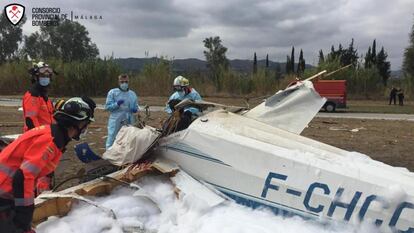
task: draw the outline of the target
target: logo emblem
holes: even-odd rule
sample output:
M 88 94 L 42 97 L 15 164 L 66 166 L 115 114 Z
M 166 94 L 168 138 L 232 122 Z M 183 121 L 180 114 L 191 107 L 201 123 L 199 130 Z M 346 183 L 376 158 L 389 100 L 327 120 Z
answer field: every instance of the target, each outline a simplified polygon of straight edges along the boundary
M 24 6 L 19 4 L 13 3 L 13 4 L 6 5 L 4 9 L 8 20 L 14 25 L 17 25 L 23 18 L 25 10 L 25 8 Z

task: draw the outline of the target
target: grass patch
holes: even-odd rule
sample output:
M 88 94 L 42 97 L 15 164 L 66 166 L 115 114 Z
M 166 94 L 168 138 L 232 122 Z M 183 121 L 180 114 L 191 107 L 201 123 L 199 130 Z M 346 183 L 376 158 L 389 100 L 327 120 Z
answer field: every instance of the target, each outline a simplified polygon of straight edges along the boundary
M 354 100 L 352 101 L 348 101 L 348 108 L 344 110 L 340 110 L 343 111 L 347 112 L 366 113 L 381 113 L 402 114 L 414 114 L 414 102 L 407 102 L 404 106 L 394 105 L 388 105 L 388 102 L 382 101 L 370 101 L 358 100 Z

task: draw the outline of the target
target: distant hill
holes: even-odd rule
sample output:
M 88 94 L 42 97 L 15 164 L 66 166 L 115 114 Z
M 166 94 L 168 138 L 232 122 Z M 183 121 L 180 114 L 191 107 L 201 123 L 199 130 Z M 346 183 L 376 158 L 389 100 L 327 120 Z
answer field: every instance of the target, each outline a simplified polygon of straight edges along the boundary
M 186 59 L 177 59 L 173 60 L 173 69 L 175 72 L 198 71 L 207 71 L 207 62 L 203 60 L 194 58 L 190 58 Z M 154 57 L 152 58 L 119 58 L 114 60 L 123 68 L 124 72 L 138 72 L 142 70 L 145 64 L 150 63 L 156 62 L 160 59 Z M 248 73 L 252 72 L 253 66 L 253 60 L 248 60 L 234 59 L 229 61 L 232 69 L 243 73 Z M 275 69 L 279 63 L 281 70 L 282 73 L 285 73 L 285 63 L 281 63 L 277 62 L 269 61 L 269 65 L 270 69 Z M 258 60 L 258 67 L 265 67 L 266 60 Z M 310 65 L 306 65 L 307 68 L 313 67 Z
M 395 79 L 403 78 L 403 74 L 402 70 L 392 70 L 390 74 L 391 78 L 397 78 Z

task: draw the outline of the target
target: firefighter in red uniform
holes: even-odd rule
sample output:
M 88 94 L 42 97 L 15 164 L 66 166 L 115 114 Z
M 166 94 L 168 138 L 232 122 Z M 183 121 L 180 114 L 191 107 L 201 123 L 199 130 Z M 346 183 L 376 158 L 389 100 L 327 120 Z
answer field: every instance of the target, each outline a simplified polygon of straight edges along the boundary
M 95 105 L 94 101 L 87 97 L 80 98 L 76 97 L 60 103 L 54 114 L 55 123 L 47 125 L 40 126 L 26 132 L 5 148 L 0 154 L 0 232 L 14 233 L 29 232 L 35 232 L 31 228 L 31 224 L 34 208 L 34 187 L 37 179 L 54 171 L 66 146 L 71 139 L 79 140 L 80 136 L 85 133 L 88 125 L 94 120 L 93 116 Z
M 33 66 L 34 67 L 29 70 L 29 74 L 31 74 L 32 81 L 32 85 L 31 89 L 26 92 L 23 98 L 23 102 L 22 104 L 23 108 L 24 122 L 24 132 L 36 127 L 43 125 L 49 125 L 54 122 L 53 117 L 53 111 L 54 111 L 52 103 L 50 99 L 48 99 L 48 89 L 50 85 L 50 81 L 54 72 L 48 65 L 43 62 L 39 62 Z M 53 172 L 44 176 L 38 179 L 36 185 L 36 194 L 40 194 L 42 192 L 46 190 L 50 190 L 52 187 Z
M 23 102 L 22 104 L 23 108 L 24 120 L 24 132 L 36 127 L 43 125 L 47 125 L 53 123 L 53 107 L 52 103 L 48 98 L 48 89 L 50 85 L 50 79 L 52 78 L 53 70 L 48 65 L 43 62 L 36 63 L 29 71 L 32 78 L 32 85 L 31 89 L 26 92 L 23 98 Z

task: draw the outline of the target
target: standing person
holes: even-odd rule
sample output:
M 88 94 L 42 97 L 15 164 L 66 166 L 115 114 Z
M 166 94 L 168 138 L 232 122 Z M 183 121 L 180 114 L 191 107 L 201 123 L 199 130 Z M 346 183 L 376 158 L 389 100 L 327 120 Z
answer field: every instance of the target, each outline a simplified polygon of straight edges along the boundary
M 174 80 L 173 84 L 173 88 L 174 92 L 170 97 L 168 102 L 164 110 L 169 114 L 173 114 L 174 107 L 177 103 L 185 99 L 189 99 L 195 101 L 201 101 L 202 99 L 199 93 L 193 88 L 189 84 L 189 80 L 181 76 L 177 76 Z M 181 114 L 181 118 L 177 126 L 177 131 L 187 128 L 190 124 L 193 118 L 194 117 L 199 115 L 200 113 L 199 109 L 192 107 L 188 107 L 183 109 L 183 113 Z
M 32 67 L 29 71 L 31 75 L 32 81 L 32 87 L 24 94 L 22 103 L 24 119 L 24 132 L 36 127 L 43 125 L 47 125 L 53 123 L 53 106 L 51 101 L 48 97 L 48 90 L 53 73 L 53 69 L 43 62 L 39 62 Z
M 135 92 L 129 89 L 128 82 L 129 84 L 129 77 L 125 74 L 120 74 L 118 78 L 119 87 L 112 89 L 108 92 L 106 100 L 105 109 L 110 112 L 108 123 L 108 136 L 106 142 L 106 149 L 108 149 L 113 143 L 118 132 L 122 125 L 135 123 L 135 119 L 133 115 L 138 112 L 139 108 L 138 102 L 138 98 Z
M 56 168 L 64 151 L 66 146 L 71 139 L 78 140 L 86 131 L 89 124 L 94 121 L 93 117 L 95 105 L 94 101 L 87 97 L 68 99 L 54 114 L 55 123 L 40 126 L 26 132 L 19 137 L 5 148 L 0 154 L 0 231 L 10 233 L 31 233 L 36 232 L 31 229 L 31 225 L 34 209 L 34 187 L 37 179 L 50 173 Z
M 54 71 L 47 64 L 43 62 L 38 63 L 33 65 L 33 67 L 29 70 L 29 74 L 31 74 L 32 82 L 32 87 L 24 94 L 22 103 L 24 120 L 24 127 L 23 131 L 26 132 L 31 129 L 43 125 L 49 125 L 54 122 L 53 115 L 53 106 L 51 101 L 48 97 L 48 90 L 50 86 L 50 82 L 52 78 Z M 39 194 L 44 191 L 49 190 L 52 188 L 53 173 L 52 173 L 38 179 L 36 186 L 36 193 Z
M 400 88 L 398 91 L 398 95 L 397 93 L 399 105 L 401 106 L 405 105 L 403 104 L 404 100 L 404 94 L 402 89 Z
M 393 86 L 390 92 L 389 100 L 389 104 L 390 106 L 393 100 L 394 105 L 396 105 L 396 99 L 397 93 L 397 89 Z

